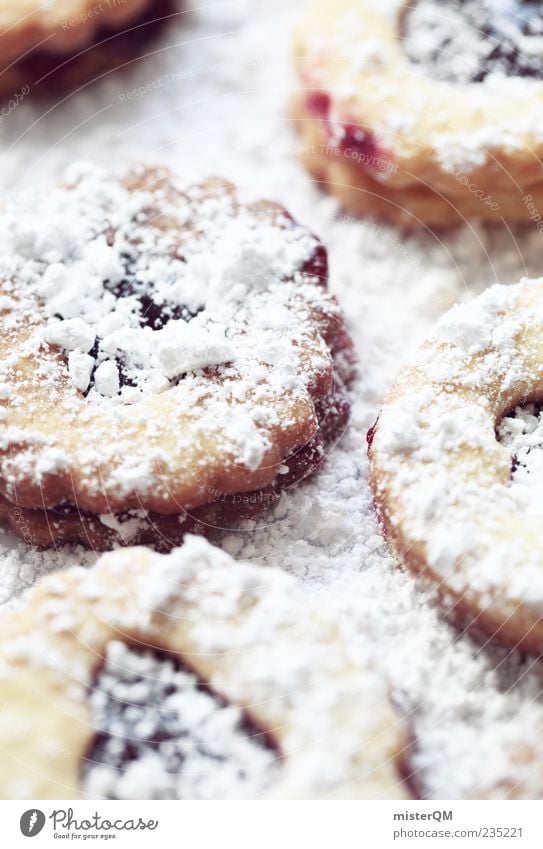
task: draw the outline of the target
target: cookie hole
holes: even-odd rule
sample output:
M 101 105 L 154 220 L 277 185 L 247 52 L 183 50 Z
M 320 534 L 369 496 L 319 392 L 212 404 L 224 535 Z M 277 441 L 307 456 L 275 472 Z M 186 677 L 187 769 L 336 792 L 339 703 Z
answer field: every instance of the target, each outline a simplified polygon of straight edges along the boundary
M 458 83 L 482 83 L 490 74 L 543 79 L 543 17 L 540 3 L 533 0 L 421 0 L 404 8 L 401 20 L 400 32 L 405 53 L 409 60 L 434 79 Z
M 13 79 L 13 91 L 4 93 L 7 99 L 24 85 L 31 86 L 32 97 L 47 100 L 69 93 L 95 80 L 100 81 L 102 77 L 109 77 L 113 72 L 122 73 L 122 68 L 129 68 L 133 62 L 151 48 L 162 35 L 174 17 L 179 14 L 179 9 L 172 0 L 155 0 L 140 15 L 117 30 L 114 26 L 100 26 L 90 44 L 60 54 L 48 52 L 38 48 L 32 50 L 10 67 L 4 69 L 5 76 Z
M 84 761 L 82 772 L 82 793 L 92 798 L 115 799 L 193 799 L 258 798 L 276 781 L 280 772 L 281 753 L 270 737 L 243 711 L 227 702 L 196 677 L 193 672 L 168 654 L 155 651 L 141 651 L 115 640 L 107 646 L 105 661 L 93 684 L 89 699 L 92 721 L 96 734 Z

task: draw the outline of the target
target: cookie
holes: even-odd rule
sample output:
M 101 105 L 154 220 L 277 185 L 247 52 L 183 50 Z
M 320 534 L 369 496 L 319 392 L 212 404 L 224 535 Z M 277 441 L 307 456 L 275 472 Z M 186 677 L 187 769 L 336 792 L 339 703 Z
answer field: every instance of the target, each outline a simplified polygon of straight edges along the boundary
M 88 536 L 89 522 L 109 531 L 128 520 L 166 517 L 176 545 L 176 531 L 182 520 L 216 515 L 219 523 L 254 514 L 275 501 L 280 492 L 319 467 L 326 446 L 339 436 L 350 412 L 345 387 L 352 374 L 354 354 L 339 307 L 326 288 L 326 254 L 320 242 L 273 203 L 242 204 L 231 185 L 214 179 L 186 189 L 168 172 L 141 166 L 117 178 L 90 167 L 74 168 L 64 184 L 48 193 L 17 198 L 0 218 L 3 248 L 0 252 L 0 413 L 3 427 L 0 443 L 0 511 L 20 535 L 22 526 L 39 535 L 46 524 L 53 541 Z M 13 507 L 42 512 L 14 520 Z M 148 534 L 130 539 L 148 542 Z
M 499 9 L 489 0 L 445 1 L 423 0 L 413 5 L 398 3 L 377 8 L 369 2 L 310 0 L 296 33 L 295 49 L 299 83 L 294 105 L 294 119 L 302 137 L 301 156 L 311 174 L 341 201 L 346 210 L 358 215 L 374 215 L 410 230 L 417 227 L 446 228 L 476 217 L 482 221 L 530 223 L 542 208 L 543 196 L 540 162 L 542 153 L 540 107 L 543 102 L 543 58 L 541 17 L 536 3 L 516 2 Z
M 348 408 L 343 400 L 339 399 L 337 405 L 331 409 L 316 438 L 306 446 L 285 460 L 281 474 L 265 488 L 250 492 L 222 495 L 214 502 L 176 514 L 163 514 L 141 509 L 128 510 L 122 513 L 106 513 L 94 514 L 82 511 L 73 505 L 63 504 L 48 510 L 23 508 L 0 496 L 0 522 L 8 527 L 28 545 L 42 550 L 67 544 L 78 544 L 95 551 L 108 551 L 120 545 L 150 545 L 158 551 L 168 551 L 181 544 L 186 533 L 200 534 L 210 537 L 218 537 L 222 532 L 236 529 L 240 523 L 276 506 L 284 493 L 292 486 L 316 472 L 325 458 L 325 448 L 330 448 L 333 433 L 339 434 L 345 425 Z
M 508 729 L 505 736 L 506 740 L 501 742 L 503 749 L 503 756 L 506 761 L 505 775 L 498 780 L 494 774 L 489 773 L 485 781 L 478 784 L 468 798 L 472 799 L 495 800 L 540 800 L 543 795 L 543 775 L 541 767 L 543 751 L 541 744 L 541 726 L 535 728 L 526 725 L 523 739 L 506 739 L 509 737 L 514 738 L 514 731 Z
M 0 672 L 3 696 L 0 705 L 0 790 L 4 798 L 225 798 L 233 795 L 272 798 L 409 798 L 400 773 L 409 742 L 402 721 L 390 704 L 386 689 L 377 673 L 360 665 L 326 613 L 309 606 L 294 580 L 278 570 L 238 563 L 200 538 L 189 537 L 182 548 L 163 556 L 142 548 L 124 549 L 103 556 L 94 569 L 78 567 L 48 577 L 32 592 L 25 605 L 0 621 Z
M 536 427 L 522 423 L 534 415 L 529 404 L 543 398 L 543 348 L 540 329 L 543 306 L 543 279 L 523 280 L 514 286 L 494 286 L 468 304 L 455 307 L 440 320 L 433 335 L 401 371 L 368 438 L 373 493 L 388 539 L 404 564 L 433 587 L 447 610 L 454 611 L 459 622 L 492 640 L 537 653 L 543 651 L 543 556 L 540 541 L 541 501 L 527 455 L 537 447 Z

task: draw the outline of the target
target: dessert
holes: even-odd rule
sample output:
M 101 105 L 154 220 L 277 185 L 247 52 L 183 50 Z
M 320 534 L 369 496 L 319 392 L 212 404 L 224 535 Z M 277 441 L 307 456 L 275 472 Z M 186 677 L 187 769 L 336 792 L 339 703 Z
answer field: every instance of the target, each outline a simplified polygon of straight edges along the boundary
M 0 252 L 0 413 L 3 427 L 0 447 L 1 512 L 17 533 L 22 526 L 39 545 L 76 540 L 103 549 L 120 542 L 159 542 L 164 549 L 179 543 L 186 529 L 231 525 L 273 504 L 284 489 L 318 468 L 327 446 L 340 436 L 350 411 L 345 389 L 353 369 L 353 350 L 338 305 L 326 288 L 326 254 L 319 241 L 274 203 L 242 204 L 230 184 L 214 179 L 186 189 L 167 171 L 136 166 L 117 178 L 88 166 L 73 168 L 65 184 L 46 194 L 19 196 L 0 218 L 3 248 Z

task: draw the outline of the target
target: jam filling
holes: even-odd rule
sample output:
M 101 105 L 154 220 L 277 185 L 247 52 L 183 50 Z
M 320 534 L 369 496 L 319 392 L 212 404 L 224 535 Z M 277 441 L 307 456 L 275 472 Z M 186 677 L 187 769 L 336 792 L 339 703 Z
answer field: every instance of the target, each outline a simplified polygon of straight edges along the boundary
M 303 265 L 301 269 L 301 274 L 317 278 L 320 284 L 326 287 L 328 279 L 328 261 L 327 252 L 325 248 L 322 244 L 318 244 L 312 255 Z
M 280 754 L 267 737 L 241 709 L 224 701 L 198 680 L 195 675 L 171 657 L 150 651 L 139 652 L 118 641 L 108 645 L 106 662 L 95 680 L 90 697 L 92 720 L 97 733 L 85 760 L 82 772 L 82 792 L 92 798 L 117 799 L 193 799 L 258 798 L 278 776 Z
M 482 82 L 490 74 L 543 79 L 543 4 L 537 0 L 420 0 L 404 13 L 402 32 L 404 49 L 410 60 L 436 79 L 453 82 L 468 83 Z
M 170 320 L 180 320 L 189 321 L 202 311 L 203 305 L 195 311 L 184 305 L 174 305 L 167 302 L 158 302 L 152 283 L 142 281 L 138 279 L 132 262 L 129 257 L 124 256 L 123 260 L 126 270 L 126 276 L 120 283 L 113 285 L 106 281 L 103 286 L 118 299 L 130 297 L 135 298 L 137 302 L 137 307 L 140 317 L 140 325 L 155 330 L 161 330 Z

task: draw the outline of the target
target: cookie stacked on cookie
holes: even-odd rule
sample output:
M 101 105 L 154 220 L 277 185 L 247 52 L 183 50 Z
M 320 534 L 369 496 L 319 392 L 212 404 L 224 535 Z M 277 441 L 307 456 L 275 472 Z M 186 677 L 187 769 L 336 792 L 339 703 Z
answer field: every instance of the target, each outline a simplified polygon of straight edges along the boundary
M 353 368 L 352 343 L 344 328 L 340 308 L 326 290 L 326 254 L 318 241 L 279 207 L 271 203 L 241 204 L 230 184 L 213 179 L 186 190 L 166 171 L 139 167 L 116 179 L 92 168 L 73 168 L 65 183 L 48 195 L 20 197 L 2 216 L 1 285 L 0 402 L 3 427 L 0 448 L 1 514 L 17 533 L 38 546 L 77 541 L 100 550 L 119 542 L 148 542 L 165 549 L 179 543 L 187 530 L 209 531 L 230 526 L 274 504 L 283 490 L 319 467 L 326 446 L 339 435 L 349 413 L 345 387 Z

